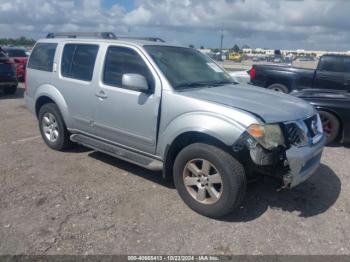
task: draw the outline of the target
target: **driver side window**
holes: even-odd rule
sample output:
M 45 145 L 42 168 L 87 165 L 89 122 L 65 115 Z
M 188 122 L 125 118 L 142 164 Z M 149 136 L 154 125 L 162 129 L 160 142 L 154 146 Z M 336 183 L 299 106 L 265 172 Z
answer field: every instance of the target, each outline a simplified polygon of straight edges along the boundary
M 122 87 L 122 78 L 123 74 L 129 74 L 129 73 L 141 75 L 145 77 L 149 86 L 153 91 L 154 87 L 154 79 L 151 73 L 146 64 L 137 52 L 129 48 L 123 47 L 109 47 L 107 51 L 106 56 L 103 75 L 103 83 L 111 86 Z

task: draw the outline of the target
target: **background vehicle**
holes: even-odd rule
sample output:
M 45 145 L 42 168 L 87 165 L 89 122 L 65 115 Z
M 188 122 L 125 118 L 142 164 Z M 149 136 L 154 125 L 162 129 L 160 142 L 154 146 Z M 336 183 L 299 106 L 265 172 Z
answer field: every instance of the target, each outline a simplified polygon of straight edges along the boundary
M 23 81 L 25 80 L 26 64 L 27 66 L 28 57 L 24 48 L 14 47 L 3 47 L 4 52 L 11 58 L 12 58 L 14 62 L 16 65 L 16 72 L 17 78 L 19 81 Z
M 242 56 L 240 54 L 233 52 L 231 52 L 230 54 L 229 52 L 228 59 L 229 60 L 236 62 L 241 62 L 242 60 Z
M 339 141 L 345 143 L 350 143 L 350 94 L 346 91 L 335 90 L 317 89 L 303 89 L 305 90 L 296 91 L 291 94 L 305 100 L 309 102 L 316 107 L 319 112 L 323 124 L 323 128 L 327 136 L 327 144 L 331 144 L 332 142 Z
M 247 181 L 257 173 L 272 176 L 280 181 L 283 187 L 290 188 L 302 183 L 314 173 L 319 165 L 325 141 L 319 116 L 310 104 L 298 98 L 259 88 L 251 88 L 235 83 L 228 73 L 222 69 L 211 59 L 193 48 L 186 48 L 155 42 L 124 38 L 120 40 L 110 34 L 104 34 L 96 38 L 81 38 L 75 33 L 54 35 L 50 34 L 50 38 L 38 41 L 31 55 L 28 65 L 25 98 L 29 109 L 38 117 L 40 131 L 46 144 L 53 149 L 61 150 L 69 146 L 73 141 L 152 170 L 163 170 L 164 178 L 173 178 L 180 196 L 189 207 L 201 214 L 211 217 L 221 217 L 235 209 L 244 199 Z
M 1 89 L 7 94 L 13 94 L 16 92 L 18 83 L 17 81 L 16 74 L 16 70 L 15 65 L 12 59 L 9 58 L 5 53 L 0 50 L 0 89 Z
M 250 79 L 251 84 L 281 92 L 288 93 L 293 90 L 299 90 L 307 88 L 332 89 L 343 90 L 350 90 L 350 56 L 332 55 L 326 55 L 321 57 L 316 70 L 283 66 L 265 65 L 253 65 L 253 66 L 250 72 L 251 80 Z

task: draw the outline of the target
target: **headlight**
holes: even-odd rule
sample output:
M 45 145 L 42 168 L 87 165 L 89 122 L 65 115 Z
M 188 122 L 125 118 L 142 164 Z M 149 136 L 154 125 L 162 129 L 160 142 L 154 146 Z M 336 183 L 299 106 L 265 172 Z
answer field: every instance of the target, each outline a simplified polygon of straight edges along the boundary
M 283 146 L 285 142 L 283 134 L 279 125 L 277 124 L 259 125 L 261 124 L 254 124 L 250 126 L 249 126 L 247 130 L 248 133 L 260 144 L 265 148 L 269 150 L 279 146 L 279 145 Z

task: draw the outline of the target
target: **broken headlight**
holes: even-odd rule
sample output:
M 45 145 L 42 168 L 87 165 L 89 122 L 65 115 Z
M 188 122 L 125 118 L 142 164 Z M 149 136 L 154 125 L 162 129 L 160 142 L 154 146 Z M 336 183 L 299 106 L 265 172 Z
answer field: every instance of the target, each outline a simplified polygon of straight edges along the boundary
M 248 127 L 247 132 L 262 146 L 266 149 L 270 150 L 279 146 L 284 146 L 285 144 L 284 137 L 281 129 L 279 125 L 277 124 L 268 124 L 264 125 L 258 124 L 252 124 L 252 125 Z

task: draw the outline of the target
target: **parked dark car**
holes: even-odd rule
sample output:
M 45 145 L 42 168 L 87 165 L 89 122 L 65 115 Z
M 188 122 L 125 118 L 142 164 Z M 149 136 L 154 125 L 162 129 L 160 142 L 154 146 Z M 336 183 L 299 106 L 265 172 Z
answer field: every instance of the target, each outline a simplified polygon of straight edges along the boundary
M 266 65 L 253 65 L 252 69 L 250 70 L 251 84 L 261 87 L 270 89 L 281 92 L 288 93 L 293 90 L 299 90 L 307 88 L 332 89 L 343 90 L 350 91 L 350 56 L 340 55 L 326 55 L 321 57 L 316 70 L 286 66 Z
M 14 47 L 3 47 L 4 52 L 11 58 L 13 59 L 13 60 L 16 65 L 16 71 L 17 79 L 21 81 L 24 81 L 25 79 L 26 65 L 27 65 L 28 57 L 24 48 Z
M 313 89 L 304 89 L 304 90 L 292 92 L 292 95 L 296 96 L 305 100 L 309 102 L 316 107 L 320 114 L 324 130 L 327 135 L 327 144 L 337 141 L 345 143 L 350 143 L 350 95 L 347 91 L 341 90 Z
M 3 52 L 0 49 L 0 89 L 1 89 L 7 94 L 13 94 L 16 92 L 18 83 L 17 81 L 16 72 L 16 67 L 14 61 L 10 58 Z

